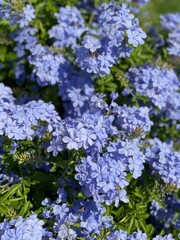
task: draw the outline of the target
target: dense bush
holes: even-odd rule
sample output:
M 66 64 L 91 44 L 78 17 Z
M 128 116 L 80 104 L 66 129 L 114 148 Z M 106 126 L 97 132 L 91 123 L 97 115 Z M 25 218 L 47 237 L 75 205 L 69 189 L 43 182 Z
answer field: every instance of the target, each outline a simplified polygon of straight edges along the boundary
M 179 136 L 180 104 L 179 80 L 180 50 L 180 13 L 169 13 L 159 16 L 153 14 L 151 1 L 145 0 L 104 1 L 50 0 L 43 1 L 37 0 L 24 1 L 20 0 L 0 0 L 0 175 L 0 240 L 76 239 L 119 240 L 171 240 L 180 238 L 180 140 Z

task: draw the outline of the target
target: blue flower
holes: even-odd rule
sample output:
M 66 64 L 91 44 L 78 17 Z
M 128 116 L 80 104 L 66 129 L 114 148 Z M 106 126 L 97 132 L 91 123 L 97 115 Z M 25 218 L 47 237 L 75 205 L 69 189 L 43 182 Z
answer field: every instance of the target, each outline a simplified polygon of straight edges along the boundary
M 58 233 L 58 237 L 61 239 L 68 239 L 75 240 L 77 236 L 76 232 L 72 229 L 67 227 L 65 224 L 62 224 L 59 229 Z
M 165 235 L 164 237 L 160 235 L 158 235 L 154 238 L 151 240 L 175 240 L 172 235 L 173 234 L 167 234 L 169 235 Z
M 146 35 L 139 26 L 139 23 L 137 19 L 134 19 L 134 15 L 129 13 L 131 11 L 127 8 L 126 4 L 122 4 L 122 6 L 118 6 L 111 1 L 109 4 L 102 4 L 98 18 L 98 23 L 100 27 L 101 31 L 100 30 L 101 35 L 96 38 L 88 35 L 85 36 L 82 42 L 82 46 L 76 48 L 75 52 L 76 58 L 76 62 L 82 70 L 86 69 L 87 72 L 97 74 L 103 76 L 110 73 L 110 69 L 114 64 L 118 62 L 119 57 L 129 56 L 132 48 L 126 44 L 124 40 L 126 35 L 129 43 L 136 47 L 137 46 L 144 43 L 144 39 Z
M 180 37 L 180 27 L 170 33 L 168 36 L 168 40 L 167 40 L 169 45 L 167 49 L 170 55 L 171 55 L 175 56 L 180 57 L 180 39 L 179 41 Z
M 101 48 L 101 44 L 99 40 L 91 36 L 85 36 L 85 38 L 83 40 L 84 47 L 89 50 L 89 51 L 93 53 L 94 51 L 95 53 L 97 49 Z
M 1 240 L 21 240 L 25 239 L 23 237 L 23 233 L 21 229 L 10 229 L 6 230 L 4 234 L 1 236 Z
M 3 2 L 1 3 L 0 4 L 0 18 L 5 19 L 11 18 L 10 17 L 10 12 L 12 7 L 11 4 L 6 5 L 8 6 L 3 6 Z
M 6 86 L 2 83 L 0 83 L 0 98 L 1 102 L 3 99 L 3 102 L 6 102 L 13 103 L 15 99 L 14 98 L 12 94 L 12 92 L 11 88 L 10 88 Z
M 129 29 L 127 30 L 128 42 L 128 43 L 134 45 L 132 46 L 136 47 L 140 44 L 144 44 L 144 42 L 143 38 L 146 38 L 146 34 L 142 31 L 142 29 L 138 27 L 139 24 L 138 19 L 135 19 L 132 24 L 134 25 Z
M 173 31 L 176 30 L 180 22 L 180 13 L 169 13 L 161 16 L 162 26 L 163 28 L 169 30 L 169 31 Z
M 82 33 L 88 29 L 85 26 L 84 21 L 79 10 L 75 7 L 65 6 L 67 7 L 62 7 L 59 9 L 59 13 L 55 13 L 55 17 L 56 17 L 59 24 L 58 25 L 54 25 L 48 32 L 50 37 L 55 39 L 55 41 L 53 45 L 56 47 L 69 47 L 75 48 L 77 45 L 76 40 L 80 38 Z
M 135 86 L 130 88 L 134 93 L 138 92 L 143 96 L 147 96 L 152 105 L 151 108 L 153 108 L 153 104 L 160 109 L 161 113 L 165 113 L 167 118 L 175 120 L 179 119 L 180 115 L 180 108 L 178 103 L 180 98 L 178 91 L 180 84 L 178 79 L 175 73 L 172 69 L 166 69 L 161 67 L 157 67 L 149 65 L 145 65 L 137 68 L 131 68 L 127 74 L 127 76 L 131 84 Z M 129 90 L 125 89 L 123 94 L 129 94 Z M 151 111 L 151 114 L 154 113 L 157 115 L 156 111 Z
M 32 239 L 33 240 L 42 239 L 44 234 L 44 230 L 43 227 L 44 223 L 41 219 L 40 221 L 35 214 L 33 214 L 28 217 L 24 219 L 21 217 L 18 218 L 18 219 L 10 221 L 10 222 L 9 226 L 5 228 L 5 225 L 3 231 L 4 231 L 1 237 L 2 240 L 28 240 Z
M 20 12 L 14 12 L 11 14 L 10 23 L 11 25 L 18 24 L 20 28 L 23 28 L 28 26 L 30 21 L 35 18 L 35 13 L 34 15 L 35 11 L 34 8 L 31 4 L 27 4 L 27 6 L 26 4 L 24 8 L 23 6 L 22 12 L 18 13 Z
M 161 17 L 162 23 L 162 27 L 170 32 L 168 36 L 167 43 L 168 41 L 168 47 L 167 49 L 170 55 L 178 56 L 179 58 L 180 54 L 180 19 L 180 13 L 169 13 L 162 16 Z
M 34 18 L 35 18 L 34 11 L 35 13 L 35 11 L 32 5 L 31 4 L 27 4 L 23 9 L 23 13 L 22 13 L 20 21 L 19 19 L 19 24 L 20 28 L 22 28 L 28 26 L 29 22 Z
M 156 139 L 152 140 L 148 140 L 151 145 L 150 147 L 146 149 L 145 155 L 148 163 L 149 163 L 151 168 L 156 171 L 163 180 L 165 183 L 170 184 L 177 187 L 178 189 L 180 186 L 180 181 L 178 175 L 179 177 L 180 171 L 180 153 L 178 152 L 173 152 L 172 149 L 172 145 L 169 145 L 165 143 L 161 143 L 161 141 Z
M 68 136 L 64 136 L 62 140 L 63 142 L 67 144 L 67 148 L 70 150 L 74 149 L 78 150 L 80 146 L 79 143 L 79 141 L 77 137 L 76 130 L 72 128 L 71 128 L 69 129 L 68 130 L 68 134 L 69 134 Z

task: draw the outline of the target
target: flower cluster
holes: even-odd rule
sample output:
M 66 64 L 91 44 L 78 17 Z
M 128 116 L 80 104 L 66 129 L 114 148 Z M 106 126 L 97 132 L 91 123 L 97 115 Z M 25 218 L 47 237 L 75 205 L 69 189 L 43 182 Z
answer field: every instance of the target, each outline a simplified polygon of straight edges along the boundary
M 14 100 L 8 87 L 1 85 L 6 90 L 0 99 L 0 113 L 1 111 L 0 120 L 0 135 L 4 135 L 11 139 L 18 140 L 22 140 L 27 138 L 31 139 L 35 136 L 41 136 L 46 131 L 52 131 L 52 126 L 61 119 L 60 118 L 54 108 L 53 104 L 48 104 L 40 100 L 36 102 L 37 101 L 31 101 L 26 104 L 22 105 L 17 105 L 11 101 Z M 40 126 L 40 122 L 46 122 L 46 126 Z M 12 102 L 8 102 L 7 102 L 5 97 L 9 93 L 8 100 Z M 37 128 L 33 130 L 32 126 Z
M 163 180 L 165 183 L 170 184 L 177 187 L 178 188 L 180 188 L 180 181 L 179 177 L 180 171 L 180 152 L 173 152 L 170 145 L 163 143 L 158 139 L 153 139 L 146 142 L 150 144 L 150 146 L 146 148 L 145 156 L 146 156 L 147 161 L 150 165 L 154 174 L 158 174 Z
M 58 25 L 53 26 L 52 29 L 49 30 L 49 34 L 50 38 L 54 38 L 55 40 L 54 44 L 52 45 L 55 47 L 70 47 L 75 48 L 77 45 L 77 40 L 80 39 L 82 33 L 88 29 L 88 28 L 85 27 L 85 24 L 83 19 L 79 10 L 75 7 L 65 6 L 67 7 L 62 7 L 59 9 L 59 13 L 55 13 L 55 16 L 58 22 Z
M 107 237 L 108 240 L 112 240 L 110 239 L 117 240 L 126 240 L 124 239 L 129 240 L 146 240 L 148 239 L 146 234 L 144 232 L 143 234 L 141 230 L 136 231 L 138 232 L 133 232 L 130 236 L 126 231 L 120 230 L 121 231 L 116 230 L 114 231 L 112 231 Z M 163 237 L 159 235 L 155 236 L 157 237 L 152 238 L 152 240 L 174 240 L 173 236 L 171 235 L 173 234 L 168 234 Z
M 22 29 L 21 29 L 16 32 L 13 36 L 14 41 L 18 43 L 17 44 L 14 49 L 14 50 L 19 58 L 26 56 L 26 50 L 31 50 L 35 48 L 33 47 L 37 44 L 37 40 L 35 36 L 37 29 L 31 27 L 27 27 Z
M 151 103 L 156 107 L 158 107 L 161 113 L 165 113 L 168 119 L 177 120 L 180 118 L 180 108 L 179 104 L 180 100 L 180 95 L 178 91 L 180 84 L 178 79 L 175 73 L 172 69 L 169 70 L 164 68 L 148 65 L 144 65 L 137 68 L 131 68 L 126 75 L 129 80 L 129 83 L 133 84 L 133 87 L 124 90 L 124 95 L 129 94 L 130 90 L 136 93 L 140 93 L 141 96 L 146 96 Z
M 75 149 L 77 150 L 81 148 L 85 149 L 88 152 L 94 150 L 102 152 L 102 147 L 106 147 L 108 140 L 108 134 L 116 134 L 117 129 L 112 126 L 112 121 L 113 123 L 114 117 L 112 116 L 104 115 L 101 110 L 95 112 L 96 107 L 90 111 L 92 112 L 86 111 L 81 117 L 81 118 L 69 120 L 62 120 L 58 125 L 57 123 L 52 134 L 53 136 L 51 143 L 47 150 L 49 152 L 53 151 L 53 155 L 57 156 L 58 151 L 62 151 L 66 148 L 70 150 Z
M 116 115 L 115 121 L 115 125 L 122 131 L 129 134 L 129 137 L 138 137 L 138 132 L 141 137 L 145 136 L 145 133 L 149 132 L 151 127 L 153 123 L 149 118 L 149 109 L 146 107 L 139 107 L 141 108 L 133 107 L 128 107 L 127 105 L 123 105 L 123 106 L 117 108 L 117 106 L 115 106 L 114 110 L 113 110 Z
M 24 7 L 23 8 L 21 13 L 15 12 L 14 11 L 11 15 L 11 25 L 18 24 L 20 28 L 23 28 L 28 26 L 31 21 L 31 20 L 35 18 L 35 14 L 34 14 L 35 12 L 34 7 L 30 4 L 28 4 Z
M 36 80 L 40 86 L 53 85 L 57 83 L 62 85 L 63 80 L 66 79 L 67 75 L 66 70 L 67 69 L 69 68 L 69 64 L 65 59 L 62 54 L 54 54 L 48 49 L 44 47 L 39 44 L 38 44 L 31 50 L 32 54 L 28 59 L 29 63 L 33 65 L 34 66 L 32 75 L 32 79 Z
M 149 132 L 151 127 L 152 123 L 149 118 L 149 113 L 148 108 L 139 108 L 133 107 L 131 108 L 126 106 L 120 107 L 112 100 L 110 107 L 103 99 L 104 95 L 99 95 L 95 95 L 88 99 L 90 103 L 88 108 L 83 113 L 81 117 L 77 117 L 77 119 L 67 120 L 63 120 L 56 125 L 52 134 L 53 136 L 52 140 L 48 148 L 48 152 L 54 151 L 52 152 L 55 157 L 58 153 L 66 148 L 70 150 L 84 148 L 86 152 L 93 151 L 102 152 L 102 148 L 107 146 L 109 140 L 108 135 L 112 135 L 120 137 L 120 138 L 125 135 L 128 138 L 136 138 L 140 136 L 145 136 L 145 133 Z M 119 133 L 117 127 L 121 127 L 121 131 Z M 136 130 L 140 131 L 140 134 L 136 134 Z M 84 104 L 81 102 L 78 104 Z
M 119 201 L 127 202 L 129 201 L 126 195 L 126 190 L 124 189 L 129 183 L 127 177 L 127 172 L 131 172 L 133 177 L 135 179 L 141 176 L 143 168 L 144 168 L 143 164 L 145 160 L 144 156 L 138 147 L 136 141 L 131 142 L 129 141 L 119 141 L 116 143 L 111 143 L 109 147 L 106 148 L 108 152 L 103 154 L 102 156 L 98 155 L 93 156 L 89 156 L 80 160 L 82 161 L 76 166 L 76 170 L 78 173 L 74 176 L 79 182 L 86 196 L 91 197 L 91 196 L 101 202 L 105 202 L 108 206 L 115 202 L 115 206 L 119 206 Z
M 100 205 L 98 201 L 79 199 L 69 206 L 66 204 L 67 196 L 65 189 L 62 187 L 57 190 L 58 197 L 55 201 L 51 202 L 49 198 L 44 199 L 42 203 L 44 209 L 42 215 L 44 221 L 38 219 L 36 214 L 32 213 L 29 217 L 24 218 L 20 217 L 19 218 L 8 221 L 5 218 L 4 222 L 0 223 L 0 236 L 2 240 L 6 240 L 17 239 L 21 240 L 28 239 L 26 240 L 35 239 L 33 240 L 42 239 L 50 239 L 54 240 L 59 239 L 69 239 L 74 240 L 78 237 L 82 238 L 85 237 L 88 239 L 96 239 L 93 235 L 99 236 L 101 229 L 109 229 L 108 234 L 106 239 L 113 239 L 142 240 L 147 240 L 147 235 L 140 230 L 133 232 L 130 236 L 126 231 L 120 230 L 112 230 L 113 226 L 112 217 L 105 215 L 105 208 Z M 163 237 L 158 235 L 152 240 L 174 240 L 171 234 L 170 234 Z M 46 224 L 50 224 L 52 228 L 45 227 L 45 222 L 46 220 Z
M 32 214 L 32 215 L 24 219 L 21 217 L 17 218 L 19 219 L 14 219 L 10 221 L 7 221 L 5 218 L 4 222 L 0 223 L 0 234 L 1 240 L 6 240 L 19 239 L 17 240 L 24 239 L 28 240 L 32 239 L 36 240 L 39 239 L 43 239 L 43 237 L 47 236 L 45 230 L 46 229 L 43 229 L 44 222 L 43 221 L 38 219 L 36 215 L 37 214 Z
M 147 239 L 147 235 L 140 230 L 136 231 L 138 232 L 133 232 L 132 235 L 127 235 L 129 234 L 125 231 L 121 230 L 117 231 L 119 230 L 115 230 L 113 231 L 107 236 L 107 240 L 112 240 L 110 239 L 119 240 L 125 240 L 123 239 L 130 240 L 141 240 L 139 239 L 145 240 Z
M 172 224 L 175 229 L 176 227 L 176 226 L 180 220 L 180 217 L 175 216 L 178 211 L 180 207 L 180 201 L 177 199 L 176 199 L 174 195 L 167 195 L 165 201 L 164 208 L 163 208 L 154 200 L 152 201 L 150 209 L 150 213 L 154 218 L 155 224 L 158 225 L 159 225 L 164 228 L 164 229 L 166 233 Z
M 58 239 L 76 239 L 77 236 L 82 237 L 91 238 L 92 233 L 99 235 L 102 228 L 111 228 L 113 223 L 112 222 L 112 217 L 105 215 L 105 208 L 100 205 L 97 201 L 79 199 L 73 203 L 73 205 L 67 207 L 66 200 L 66 193 L 64 188 L 58 188 L 58 197 L 55 201 L 51 203 L 50 199 L 46 198 L 42 203 L 47 208 L 43 212 L 43 216 L 46 221 L 53 221 L 53 231 L 55 235 L 57 235 Z
M 136 47 L 140 44 L 144 43 L 144 39 L 146 35 L 139 26 L 138 19 L 134 18 L 125 4 L 121 6 L 115 5 L 112 1 L 108 4 L 103 4 L 98 18 L 98 23 L 101 30 L 101 36 L 95 37 L 87 34 L 84 38 L 81 46 L 75 50 L 76 60 L 77 64 L 82 68 L 80 69 L 85 69 L 89 73 L 93 73 L 98 74 L 102 76 L 110 73 L 110 68 L 117 62 L 120 57 L 128 57 L 133 49 L 133 47 Z M 128 37 L 126 41 L 125 35 Z
M 10 88 L 6 86 L 2 83 L 0 83 L 0 104 L 6 102 L 10 103 L 14 103 L 14 99 L 15 100 L 12 94 L 12 92 L 11 88 Z
M 168 37 L 167 41 L 169 46 L 168 45 L 167 51 L 168 49 L 169 54 L 175 56 L 180 57 L 180 13 L 168 13 L 168 14 L 161 16 L 162 23 L 162 27 L 166 30 L 170 32 L 168 36 Z
M 0 18 L 4 19 L 8 19 L 10 17 L 11 5 L 9 4 L 6 6 L 4 6 L 4 4 L 1 0 L 0 5 Z

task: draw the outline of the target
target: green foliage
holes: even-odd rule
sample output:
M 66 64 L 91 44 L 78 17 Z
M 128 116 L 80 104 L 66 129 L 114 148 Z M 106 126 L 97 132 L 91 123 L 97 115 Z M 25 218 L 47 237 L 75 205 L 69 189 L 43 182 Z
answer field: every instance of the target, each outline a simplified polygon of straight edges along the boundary
M 8 219 L 18 218 L 16 217 L 21 216 L 23 216 L 24 217 L 31 213 L 30 212 L 30 211 L 32 207 L 33 206 L 31 202 L 27 200 L 27 196 L 30 190 L 28 186 L 26 185 L 24 180 L 21 181 L 21 182 L 11 187 L 9 186 L 1 186 L 0 193 L 0 216 L 1 222 L 4 217 Z
M 129 68 L 144 64 L 151 60 L 153 57 L 154 59 L 154 52 L 151 45 L 149 44 L 148 43 L 148 39 L 147 39 L 145 44 L 141 45 L 140 45 L 134 49 L 129 58 L 125 58 L 123 61 L 123 59 L 120 61 L 119 68 L 125 71 L 127 71 Z
M 98 92 L 105 93 L 109 93 L 113 91 L 115 92 L 117 90 L 118 86 L 118 84 L 117 84 L 115 79 L 112 74 L 108 74 L 110 75 L 107 75 L 103 77 L 101 77 L 95 80 L 95 90 Z
M 78 161 L 81 157 L 85 156 L 84 151 L 80 151 L 82 150 L 71 152 L 67 151 L 60 154 L 56 157 L 49 155 L 41 149 L 41 144 L 45 143 L 49 139 L 49 135 L 45 134 L 41 141 L 35 139 L 33 142 L 29 140 L 18 141 L 18 146 L 14 155 L 10 153 L 12 142 L 9 138 L 4 138 L 3 142 L 3 146 L 5 154 L 3 154 L 2 162 L 7 172 L 11 172 L 12 170 L 19 176 L 23 179 L 17 184 L 12 186 L 5 183 L 0 187 L 0 221 L 5 217 L 8 219 L 15 218 L 22 216 L 24 217 L 30 215 L 32 210 L 33 211 L 38 213 L 41 212 L 41 203 L 46 197 L 50 197 L 52 200 L 56 198 L 56 193 L 59 186 L 58 179 L 59 177 L 63 177 L 65 179 L 69 179 L 69 177 L 73 176 L 74 169 Z M 49 161 L 51 168 L 51 172 L 45 172 L 40 170 L 41 163 Z M 25 166 L 28 170 L 25 176 L 22 170 Z
M 172 186 L 168 185 L 164 186 L 164 183 L 154 176 L 150 176 L 146 174 L 148 169 L 145 169 L 141 178 L 136 180 L 132 179 L 127 189 L 130 202 L 128 204 L 122 203 L 119 208 L 115 208 L 109 207 L 107 209 L 107 214 L 113 215 L 116 226 L 117 229 L 121 229 L 127 231 L 130 235 L 134 231 L 141 229 L 147 234 L 149 240 L 153 237 L 156 230 L 151 223 L 149 225 L 149 219 L 150 215 L 148 214 L 149 208 L 150 203 L 154 200 L 164 209 L 164 199 L 166 195 L 172 193 L 172 192 L 179 193 L 177 189 Z M 176 236 L 177 231 L 173 232 Z

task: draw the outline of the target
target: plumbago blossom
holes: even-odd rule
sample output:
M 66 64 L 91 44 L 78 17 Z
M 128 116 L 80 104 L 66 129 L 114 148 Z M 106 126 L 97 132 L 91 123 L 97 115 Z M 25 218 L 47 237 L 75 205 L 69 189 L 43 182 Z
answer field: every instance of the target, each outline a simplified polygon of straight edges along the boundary
M 85 195 L 88 197 L 92 197 L 100 202 L 104 202 L 108 205 L 110 205 L 114 202 L 116 207 L 119 206 L 120 201 L 127 203 L 129 200 L 126 194 L 126 190 L 124 189 L 129 183 L 126 177 L 128 172 L 130 171 L 135 179 L 141 176 L 143 168 L 144 168 L 143 163 L 146 161 L 143 154 L 138 147 L 136 141 L 132 142 L 124 141 L 125 142 L 117 141 L 119 142 L 110 145 L 107 149 L 108 152 L 103 154 L 102 156 L 98 155 L 93 156 L 89 156 L 86 158 L 81 159 L 80 163 L 78 163 L 75 169 L 78 173 L 74 176 L 79 182 Z
M 167 40 L 168 46 L 168 48 L 167 49 L 170 55 L 180 57 L 180 13 L 169 13 L 165 15 L 163 15 L 161 16 L 162 26 L 162 28 L 168 31 L 169 33 Z
M 180 220 L 180 216 L 177 215 L 178 211 L 179 213 L 180 204 L 180 200 L 178 200 L 175 196 L 171 194 L 172 195 L 167 195 L 165 199 L 164 208 L 162 208 L 154 199 L 152 202 L 150 208 L 150 213 L 151 215 L 154 219 L 156 225 L 158 225 L 162 226 L 163 224 L 163 228 L 167 234 L 168 232 L 168 230 L 172 225 L 174 229 L 176 229 Z
M 110 228 L 113 226 L 112 217 L 105 215 L 106 210 L 98 201 L 90 200 L 84 200 L 80 198 L 71 205 L 67 205 L 66 192 L 64 188 L 58 188 L 58 198 L 53 202 L 49 201 L 51 200 L 47 198 L 41 203 L 46 207 L 42 215 L 47 221 L 53 221 L 53 231 L 55 235 L 57 235 L 58 239 L 76 239 L 76 237 L 85 237 L 89 240 L 93 234 L 101 235 L 100 234 L 101 229 L 106 228 Z
M 131 68 L 126 75 L 129 80 L 129 83 L 134 85 L 130 89 L 131 90 L 136 93 L 140 93 L 140 95 L 148 97 L 148 99 L 151 103 L 153 108 L 153 105 L 158 108 L 159 108 L 160 112 L 165 114 L 168 119 L 177 120 L 180 118 L 180 104 L 179 106 L 180 98 L 180 93 L 178 92 L 180 85 L 180 83 L 175 73 L 172 69 L 167 69 L 159 67 L 148 65 L 144 65 L 137 68 Z M 125 95 L 129 94 L 129 89 L 126 89 L 122 92 Z
M 38 44 L 32 49 L 31 50 L 32 54 L 28 59 L 29 63 L 33 65 L 34 66 L 32 74 L 32 79 L 36 80 L 40 86 L 41 86 L 53 85 L 57 83 L 61 85 L 62 85 L 63 81 L 65 81 L 69 75 L 70 75 L 71 71 L 70 63 L 64 58 L 62 54 L 53 54 L 48 48 L 44 47 L 39 44 Z
M 148 240 L 147 235 L 138 229 L 135 233 L 134 231 L 130 236 L 126 231 L 120 230 L 113 230 L 113 220 L 111 216 L 106 215 L 106 209 L 98 202 L 90 199 L 85 200 L 80 198 L 71 204 L 67 205 L 67 195 L 63 186 L 57 190 L 58 196 L 54 202 L 47 198 L 42 201 L 42 205 L 44 208 L 41 218 L 43 217 L 46 222 L 46 226 L 49 222 L 52 228 L 45 227 L 45 221 L 38 219 L 36 214 L 32 213 L 29 217 L 24 218 L 20 217 L 7 222 L 6 218 L 0 225 L 0 236 L 2 240 L 15 240 L 19 239 L 23 240 L 27 240 L 34 239 L 32 240 L 43 239 L 53 239 L 51 240 L 62 239 L 60 240 L 69 239 L 74 240 L 78 238 L 95 239 L 100 236 L 101 230 L 108 230 L 108 234 L 105 239 L 140 240 Z M 158 235 L 152 240 L 174 240 L 171 234 L 170 234 L 163 237 Z
M 54 47 L 70 47 L 75 48 L 77 45 L 77 40 L 80 39 L 82 33 L 89 29 L 85 27 L 85 25 L 84 21 L 79 10 L 75 7 L 65 6 L 67 7 L 62 7 L 59 9 L 59 13 L 55 13 L 55 16 L 58 22 L 58 25 L 54 25 L 48 32 L 49 32 L 49 37 L 55 39 L 55 41 L 53 44 Z
M 32 139 L 35 136 L 42 136 L 47 130 L 51 132 L 53 128 L 52 129 L 53 124 L 54 124 L 60 120 L 60 118 L 55 110 L 54 105 L 45 103 L 41 100 L 37 101 L 31 101 L 26 104 L 22 105 L 16 105 L 13 101 L 12 93 L 10 88 L 6 87 L 1 84 L 1 89 L 4 89 L 5 91 L 0 97 L 0 113 L 1 111 L 0 120 L 0 135 L 4 135 L 11 139 L 16 140 Z M 42 127 L 38 124 L 41 122 L 46 122 L 46 125 Z M 36 129 L 33 130 L 32 126 L 36 126 Z M 6 97 L 8 100 L 7 102 Z
M 87 72 L 83 71 L 76 72 L 74 71 L 71 76 L 68 77 L 67 80 L 63 81 L 63 84 L 60 83 L 58 86 L 59 90 L 58 95 L 62 98 L 63 102 L 63 106 L 65 110 L 65 114 L 64 116 L 72 119 L 77 118 L 82 116 L 84 112 L 86 112 L 89 107 L 89 102 L 92 96 L 95 92 L 93 84 L 91 77 Z
M 128 133 L 133 135 L 133 132 L 135 135 L 136 130 L 139 131 L 141 137 L 145 136 L 146 135 L 145 133 L 149 132 L 151 127 L 153 124 L 153 123 L 149 118 L 149 109 L 146 107 L 139 107 L 141 108 L 133 107 L 129 107 L 126 105 L 122 105 L 124 106 L 115 106 L 114 110 L 113 110 L 116 115 L 115 121 L 115 125 L 123 132 Z
M 57 125 L 52 135 L 53 136 L 47 151 L 52 152 L 54 156 L 65 149 L 73 150 L 84 149 L 88 156 L 84 158 L 77 164 L 76 169 L 77 173 L 75 177 L 79 182 L 82 187 L 84 194 L 89 197 L 93 196 L 94 199 L 109 205 L 114 202 L 117 207 L 120 201 L 128 202 L 125 188 L 129 183 L 126 177 L 129 171 L 135 179 L 141 176 L 144 166 L 145 158 L 138 145 L 138 136 L 131 135 L 131 132 L 145 122 L 144 129 L 144 135 L 149 131 L 152 124 L 148 117 L 148 108 L 132 108 L 124 106 L 122 108 L 113 101 L 119 96 L 116 94 L 111 94 L 112 101 L 109 107 L 103 99 L 104 95 L 94 95 L 91 99 L 90 109 L 88 111 L 84 112 L 82 116 L 72 120 L 62 120 L 59 126 Z M 115 142 L 110 144 L 110 136 L 118 138 L 120 139 Z M 116 126 L 121 123 L 122 127 L 121 132 L 119 132 Z M 133 123 L 131 128 L 127 128 L 126 120 L 129 124 Z M 127 110 L 127 115 L 123 114 L 124 108 Z M 103 152 L 103 148 L 107 148 L 107 152 Z M 116 117 L 118 121 L 114 121 Z
M 76 58 L 76 62 L 82 69 L 86 69 L 87 73 L 93 73 L 98 74 L 102 76 L 110 73 L 110 68 L 117 62 L 120 57 L 129 57 L 132 50 L 140 44 L 144 44 L 144 39 L 146 35 L 139 26 L 138 19 L 134 18 L 134 15 L 130 13 L 130 12 L 126 5 L 119 6 L 111 2 L 108 4 L 102 4 L 98 19 L 98 23 L 101 30 L 101 36 L 96 37 L 89 35 L 85 36 L 82 42 L 82 46 L 78 47 L 75 52 Z M 127 37 L 127 42 L 125 39 L 125 34 Z
M 119 230 L 114 230 L 116 231 L 112 231 L 107 237 L 107 240 L 112 240 L 110 239 L 119 240 L 126 240 L 124 239 L 129 240 L 145 240 L 147 239 L 147 235 L 140 230 L 136 231 L 138 232 L 134 232 L 130 235 L 125 231 L 121 230 L 117 231 Z
M 5 19 L 9 19 L 10 21 L 10 25 L 12 25 L 19 24 L 17 25 L 21 28 L 27 27 L 31 21 L 35 18 L 35 10 L 33 6 L 34 5 L 29 4 L 25 5 L 20 11 L 14 11 L 13 7 L 8 0 L 8 4 L 2 3 L 0 1 L 0 18 Z
M 6 86 L 2 83 L 0 83 L 0 103 L 2 102 L 6 102 L 11 103 L 13 104 L 15 100 L 12 94 L 12 92 L 11 88 Z
M 3 2 L 0 2 L 0 18 L 3 19 L 8 19 L 10 17 L 11 5 L 9 4 L 6 6 L 3 5 Z
M 180 188 L 180 177 L 179 179 L 180 171 L 180 152 L 175 151 L 173 152 L 171 144 L 163 143 L 158 139 L 156 138 L 148 141 L 144 143 L 151 145 L 148 147 L 146 147 L 145 152 L 146 161 L 148 162 L 151 168 L 153 174 L 158 175 L 165 183 L 170 184 L 178 188 Z
M 26 240 L 32 240 L 43 239 L 43 237 L 48 236 L 46 233 L 45 229 L 43 229 L 44 222 L 43 221 L 38 219 L 36 214 L 32 214 L 32 215 L 24 219 L 21 217 L 17 218 L 19 219 L 14 219 L 10 221 L 7 221 L 5 218 L 4 222 L 0 223 L 0 234 L 1 240 L 21 240 L 19 239 Z
M 52 134 L 53 136 L 51 143 L 47 150 L 49 152 L 53 151 L 53 155 L 57 157 L 58 151 L 62 151 L 66 148 L 70 150 L 75 149 L 77 150 L 83 147 L 86 151 L 95 149 L 97 151 L 102 151 L 102 147 L 105 146 L 108 140 L 108 134 L 116 131 L 116 129 L 112 128 L 111 125 L 113 118 L 112 116 L 103 116 L 99 111 L 94 114 L 87 114 L 80 120 L 62 120 L 61 123 L 56 125 L 55 130 Z
M 149 132 L 152 124 L 148 116 L 148 108 L 139 108 L 139 109 L 135 107 L 129 108 L 125 106 L 121 107 L 116 104 L 113 99 L 110 106 L 102 99 L 106 96 L 102 94 L 98 95 L 100 96 L 94 94 L 89 101 L 90 101 L 89 108 L 83 113 L 81 117 L 77 117 L 76 119 L 63 120 L 58 124 L 54 127 L 53 136 L 52 140 L 48 148 L 48 152 L 52 151 L 55 156 L 61 151 L 66 148 L 70 150 L 84 148 L 87 152 L 91 151 L 102 152 L 102 148 L 108 146 L 109 137 L 110 133 L 112 135 L 121 137 L 117 127 L 122 123 L 122 134 L 128 135 L 127 133 L 131 134 L 136 128 L 141 127 L 142 132 Z M 129 113 L 123 115 L 123 108 L 128 109 Z M 126 121 L 133 124 L 130 128 L 127 125 Z
M 27 50 L 31 50 L 34 49 L 35 45 L 37 44 L 37 40 L 35 36 L 36 32 L 37 34 L 37 29 L 33 28 L 28 26 L 28 27 L 19 30 L 14 34 L 12 36 L 14 41 L 18 43 L 17 44 L 14 49 L 14 50 L 19 58 L 27 55 Z
M 30 21 L 35 18 L 35 13 L 34 15 L 35 11 L 34 8 L 31 4 L 27 4 L 26 6 L 22 8 L 22 12 L 18 13 L 20 12 L 12 12 L 10 22 L 11 25 L 18 24 L 20 28 L 23 28 L 28 26 Z

